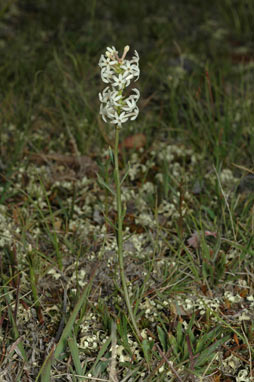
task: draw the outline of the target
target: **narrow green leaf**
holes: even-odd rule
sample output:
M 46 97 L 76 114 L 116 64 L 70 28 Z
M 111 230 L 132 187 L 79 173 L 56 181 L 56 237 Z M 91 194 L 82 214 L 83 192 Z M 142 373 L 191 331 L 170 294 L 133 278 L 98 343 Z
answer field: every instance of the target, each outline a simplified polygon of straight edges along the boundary
M 172 350 L 174 354 L 178 359 L 179 356 L 179 351 L 177 342 L 173 334 L 172 333 L 168 333 L 168 336 L 169 342 L 172 348 Z
M 244 248 L 240 255 L 240 264 L 243 261 L 247 253 L 249 253 L 250 248 L 251 250 L 253 240 L 254 238 L 253 234 L 249 239 L 249 240 L 247 244 Z
M 11 301 L 9 297 L 8 291 L 7 291 L 6 287 L 3 287 L 4 292 L 5 296 L 6 304 L 8 307 L 8 314 L 10 321 L 12 325 L 12 333 L 14 340 L 16 340 L 17 345 L 16 345 L 20 353 L 20 354 L 24 361 L 27 361 L 28 359 L 25 351 L 24 346 L 21 340 L 20 341 L 20 337 L 16 323 L 11 307 Z
M 196 353 L 200 352 L 204 346 L 205 345 L 212 342 L 219 334 L 221 330 L 221 328 L 219 327 L 217 327 L 215 328 L 209 332 L 200 337 L 198 341 L 197 340 L 196 349 Z
M 193 330 L 188 330 L 188 333 L 191 345 L 192 345 L 192 349 L 193 347 L 193 345 L 195 341 L 195 336 L 193 332 Z
M 53 360 L 54 346 L 53 346 L 50 352 L 45 359 L 39 372 L 35 380 L 35 382 L 38 382 L 39 380 L 40 375 L 41 377 L 41 382 L 50 382 L 50 375 L 51 365 Z
M 130 167 L 129 161 L 128 163 L 128 167 L 120 183 L 120 185 L 121 187 L 124 182 L 129 173 Z
M 101 358 L 105 353 L 109 346 L 111 342 L 111 338 L 110 336 L 107 340 L 102 346 L 99 352 L 95 361 L 91 370 L 90 371 L 91 375 L 92 374 Z
M 167 350 L 167 335 L 161 327 L 157 326 L 158 337 L 162 346 L 164 352 L 168 351 Z
M 152 347 L 153 349 L 154 341 L 150 341 L 146 339 L 144 339 L 141 344 L 145 359 L 148 365 L 150 363 L 151 353 Z
M 124 315 L 122 315 L 121 319 L 118 321 L 117 326 L 117 330 L 121 339 L 121 341 L 126 351 L 130 353 L 130 354 L 132 353 L 128 340 L 128 325 L 127 327 L 128 322 L 126 316 Z
M 193 313 L 190 321 L 188 325 L 188 333 L 190 336 L 190 333 L 194 323 L 195 323 L 195 313 Z
M 186 338 L 183 343 L 183 359 L 184 361 L 189 358 L 189 353 L 188 344 L 186 340 Z
M 104 180 L 97 172 L 97 179 L 99 184 L 104 187 L 114 196 L 115 196 L 115 192 Z
M 182 347 L 181 346 L 183 337 L 183 330 L 181 321 L 179 321 L 177 325 L 176 332 L 176 338 L 178 346 Z
M 104 218 L 109 225 L 116 231 L 117 229 L 116 225 L 104 214 Z
M 228 336 L 224 337 L 217 341 L 202 352 L 195 362 L 195 367 L 199 367 L 203 365 L 209 361 L 214 354 L 215 350 L 224 343 L 228 340 L 230 339 L 230 335 L 226 335 Z
M 79 351 L 78 347 L 75 336 L 68 338 L 68 343 L 72 357 L 76 372 L 76 374 L 77 374 L 82 377 L 84 375 L 80 361 L 79 356 Z M 83 381 L 83 378 L 77 378 L 81 381 Z
M 110 146 L 109 145 L 108 151 L 109 149 L 109 155 L 111 162 L 113 166 L 115 165 L 114 158 L 114 154 Z

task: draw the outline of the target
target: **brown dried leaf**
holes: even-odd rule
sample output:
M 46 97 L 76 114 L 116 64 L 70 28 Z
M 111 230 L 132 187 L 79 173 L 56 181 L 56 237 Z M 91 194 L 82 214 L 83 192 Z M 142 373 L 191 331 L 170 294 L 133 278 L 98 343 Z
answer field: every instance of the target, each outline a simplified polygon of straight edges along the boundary
M 193 249 L 197 249 L 199 245 L 200 239 L 199 235 L 197 231 L 195 231 L 187 241 L 187 242 L 189 246 L 195 248 Z
M 202 233 L 200 232 L 195 231 L 187 241 L 188 245 L 193 248 L 196 249 L 199 247 L 200 242 Z M 208 230 L 207 230 L 204 232 L 205 236 L 212 236 L 216 238 L 217 237 L 217 233 L 216 232 L 212 232 Z
M 129 149 L 138 149 L 144 147 L 144 146 L 146 142 L 146 138 L 144 134 L 140 133 L 127 137 L 119 146 L 121 150 L 122 148 Z

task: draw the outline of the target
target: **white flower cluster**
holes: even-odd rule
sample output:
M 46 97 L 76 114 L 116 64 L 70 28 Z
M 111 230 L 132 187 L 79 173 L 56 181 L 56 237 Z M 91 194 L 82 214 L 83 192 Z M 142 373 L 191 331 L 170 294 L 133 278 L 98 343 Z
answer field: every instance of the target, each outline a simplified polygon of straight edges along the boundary
M 104 55 L 100 56 L 99 65 L 101 69 L 101 75 L 102 81 L 109 84 L 99 95 L 100 103 L 101 101 L 100 112 L 102 118 L 105 122 L 109 122 L 116 125 L 116 127 L 120 128 L 122 124 L 126 122 L 130 119 L 134 120 L 138 117 L 139 110 L 136 104 L 140 96 L 140 93 L 138 89 L 132 89 L 133 93 L 126 97 L 123 93 L 124 89 L 128 87 L 133 79 L 137 81 L 140 73 L 139 66 L 139 56 L 136 50 L 132 59 L 130 60 L 124 59 L 129 50 L 129 46 L 125 46 L 122 58 L 119 58 L 118 53 L 114 47 L 110 48 L 108 47 Z

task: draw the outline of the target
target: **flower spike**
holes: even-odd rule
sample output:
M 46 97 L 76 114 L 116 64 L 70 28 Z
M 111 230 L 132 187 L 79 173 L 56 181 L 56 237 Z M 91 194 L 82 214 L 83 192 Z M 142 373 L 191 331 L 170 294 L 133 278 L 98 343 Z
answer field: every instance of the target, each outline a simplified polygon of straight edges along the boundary
M 126 56 L 130 48 L 127 44 L 124 49 L 122 56 L 119 59 L 118 52 L 114 46 L 110 47 L 107 47 L 105 54 L 101 56 L 98 64 L 101 69 L 101 75 L 102 81 L 108 85 L 99 95 L 99 99 L 101 103 L 100 113 L 104 121 L 116 125 L 117 128 L 121 128 L 122 124 L 126 122 L 130 119 L 135 120 L 139 114 L 139 110 L 136 104 L 140 96 L 138 89 L 132 89 L 133 94 L 129 95 L 128 97 L 124 96 L 123 92 L 130 84 L 132 80 L 138 81 L 140 73 L 139 64 L 139 56 L 136 50 L 131 60 L 127 60 Z

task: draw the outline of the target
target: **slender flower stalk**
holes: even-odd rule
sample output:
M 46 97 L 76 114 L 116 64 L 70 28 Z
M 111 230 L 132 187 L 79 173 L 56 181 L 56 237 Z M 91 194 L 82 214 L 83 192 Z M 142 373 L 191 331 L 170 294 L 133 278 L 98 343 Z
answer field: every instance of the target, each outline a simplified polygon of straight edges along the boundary
M 123 249 L 123 229 L 122 231 L 123 219 L 122 207 L 121 196 L 121 186 L 119 170 L 118 157 L 119 133 L 119 129 L 116 128 L 115 133 L 115 146 L 114 150 L 115 174 L 116 191 L 117 209 L 117 235 L 118 253 L 118 257 L 120 276 L 124 294 L 125 300 L 130 317 L 134 328 L 137 335 L 139 335 L 139 331 L 134 316 L 132 307 L 130 302 L 127 285 L 126 278 L 124 270 Z
M 138 89 L 132 89 L 133 94 L 126 97 L 123 92 L 133 79 L 138 80 L 140 72 L 139 69 L 139 56 L 135 50 L 135 54 L 131 60 L 126 60 L 126 55 L 129 50 L 129 46 L 125 46 L 122 58 L 119 58 L 118 53 L 114 47 L 110 48 L 108 47 L 105 54 L 100 57 L 99 64 L 101 71 L 101 79 L 109 85 L 98 95 L 101 102 L 100 113 L 104 121 L 115 125 L 114 167 L 114 177 L 116 188 L 117 216 L 117 226 L 116 233 L 118 249 L 118 259 L 120 276 L 125 300 L 132 324 L 137 336 L 140 337 L 139 330 L 137 326 L 129 296 L 124 268 L 123 249 L 123 221 L 124 217 L 121 196 L 121 183 L 119 169 L 118 151 L 119 143 L 119 131 L 124 123 L 129 120 L 133 120 L 137 118 L 139 110 L 136 104 L 140 96 Z

